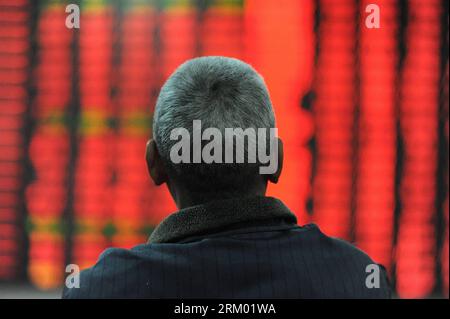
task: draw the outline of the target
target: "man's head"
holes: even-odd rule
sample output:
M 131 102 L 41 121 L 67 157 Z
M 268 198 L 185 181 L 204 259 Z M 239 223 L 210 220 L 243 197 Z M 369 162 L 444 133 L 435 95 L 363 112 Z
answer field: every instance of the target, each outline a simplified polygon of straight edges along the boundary
M 227 152 L 237 153 L 238 136 L 232 139 L 232 149 L 226 147 L 225 128 L 253 129 L 255 133 L 260 129 L 268 129 L 265 142 L 269 143 L 269 129 L 275 128 L 275 120 L 270 97 L 263 79 L 250 65 L 236 59 L 221 57 L 202 57 L 186 61 L 171 75 L 162 88 L 156 104 L 153 122 L 153 139 L 147 143 L 147 163 L 151 177 L 157 185 L 167 184 L 178 206 L 183 206 L 179 201 L 198 203 L 214 199 L 264 194 L 268 180 L 276 183 L 281 172 L 282 160 L 282 143 L 277 139 L 277 170 L 271 174 L 261 175 L 259 169 L 261 163 L 245 161 L 241 163 L 223 161 L 210 163 L 205 162 L 202 157 L 200 164 L 191 160 L 194 156 L 193 139 L 195 134 L 194 121 L 201 120 L 201 132 L 208 128 L 214 128 L 223 135 L 220 139 L 214 139 L 215 135 L 209 136 L 210 140 L 201 140 L 201 149 L 212 140 L 220 151 L 218 157 L 224 159 Z M 171 151 L 177 142 L 173 136 L 181 127 L 191 136 L 189 158 L 189 162 L 175 163 Z M 245 135 L 242 144 L 246 160 L 249 152 L 250 135 Z M 263 143 L 260 138 L 256 143 Z

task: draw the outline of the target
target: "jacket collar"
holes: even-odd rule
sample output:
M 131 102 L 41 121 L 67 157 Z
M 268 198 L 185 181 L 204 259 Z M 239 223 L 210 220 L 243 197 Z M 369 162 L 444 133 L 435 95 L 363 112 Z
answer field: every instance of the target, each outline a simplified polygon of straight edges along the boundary
M 280 200 L 270 197 L 256 196 L 254 197 L 239 198 L 216 201 L 183 209 L 170 215 L 158 225 L 149 238 L 149 243 L 166 243 L 179 241 L 187 237 L 220 231 L 237 224 L 275 220 L 280 219 L 292 224 L 297 224 L 297 219 L 290 211 Z

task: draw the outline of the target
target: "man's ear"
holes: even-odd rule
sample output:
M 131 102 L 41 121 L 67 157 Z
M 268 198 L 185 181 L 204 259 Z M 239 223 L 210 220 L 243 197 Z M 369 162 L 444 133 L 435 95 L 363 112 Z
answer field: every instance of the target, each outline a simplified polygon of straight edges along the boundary
M 275 173 L 268 175 L 268 180 L 273 183 L 275 184 L 278 183 L 279 178 L 281 174 L 283 166 L 284 153 L 283 152 L 283 143 L 281 139 L 279 138 L 277 138 L 278 156 L 278 164 L 277 169 L 275 172 Z
M 146 159 L 148 171 L 154 183 L 154 184 L 158 186 L 167 182 L 167 175 L 166 170 L 161 157 L 157 148 L 154 140 L 150 139 L 147 143 L 146 148 Z

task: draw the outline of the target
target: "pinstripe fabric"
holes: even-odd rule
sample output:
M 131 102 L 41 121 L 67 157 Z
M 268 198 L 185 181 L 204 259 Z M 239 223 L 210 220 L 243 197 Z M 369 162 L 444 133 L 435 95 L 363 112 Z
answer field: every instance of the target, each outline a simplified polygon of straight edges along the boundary
M 167 229 L 180 228 L 175 240 L 170 234 L 158 234 L 167 241 L 152 242 L 137 246 L 129 250 L 112 248 L 103 252 L 95 266 L 81 272 L 80 288 L 64 289 L 63 298 L 390 298 L 390 291 L 384 267 L 380 268 L 380 288 L 366 288 L 366 266 L 375 263 L 363 252 L 345 241 L 329 237 L 322 233 L 316 224 L 310 224 L 300 227 L 295 223 L 289 210 L 274 199 L 259 198 L 267 209 L 259 212 L 265 218 L 237 222 L 231 218 L 218 230 L 213 219 L 206 218 L 214 231 L 198 234 L 192 228 L 184 227 L 185 221 L 183 216 L 189 218 L 190 214 L 183 214 L 175 218 L 176 222 Z M 204 207 L 196 207 L 207 215 L 223 216 L 230 207 L 236 207 L 224 201 L 223 205 L 214 205 L 214 211 Z M 253 200 L 240 200 L 241 207 L 246 207 L 239 213 L 246 214 L 253 207 L 260 210 L 262 205 L 245 205 Z M 277 207 L 277 213 L 273 214 L 273 207 Z

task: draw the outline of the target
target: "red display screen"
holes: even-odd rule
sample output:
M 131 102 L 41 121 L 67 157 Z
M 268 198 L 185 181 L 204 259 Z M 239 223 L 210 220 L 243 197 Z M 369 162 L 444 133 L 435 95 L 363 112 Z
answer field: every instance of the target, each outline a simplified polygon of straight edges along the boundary
M 176 208 L 166 188 L 153 186 L 148 176 L 144 156 L 146 142 L 151 136 L 152 115 L 159 88 L 180 63 L 197 56 L 221 55 L 239 58 L 251 64 L 263 75 L 270 92 L 285 153 L 284 171 L 280 183 L 269 187 L 269 195 L 279 197 L 296 213 L 300 224 L 314 222 L 327 234 L 351 241 L 386 267 L 397 294 L 402 297 L 448 296 L 448 137 L 448 2 L 439 0 L 375 1 L 381 11 L 381 28 L 372 30 L 366 26 L 367 8 L 373 1 L 332 0 L 283 0 L 224 0 L 196 1 L 170 0 L 142 0 L 118 1 L 96 0 L 70 1 L 79 5 L 81 10 L 80 29 L 70 29 L 65 26 L 67 1 L 0 0 L 0 282 L 27 280 L 41 290 L 62 286 L 66 263 L 76 263 L 83 269 L 94 264 L 102 251 L 108 247 L 130 247 L 146 241 L 153 228 Z

